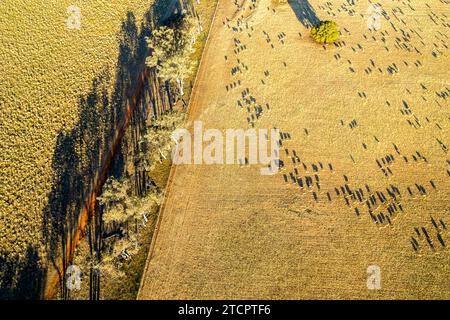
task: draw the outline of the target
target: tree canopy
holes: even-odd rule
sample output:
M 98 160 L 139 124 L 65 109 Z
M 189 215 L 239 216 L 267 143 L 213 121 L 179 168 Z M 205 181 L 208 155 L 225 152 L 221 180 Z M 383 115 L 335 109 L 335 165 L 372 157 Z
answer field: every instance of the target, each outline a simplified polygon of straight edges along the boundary
M 332 43 L 338 39 L 339 37 L 339 29 L 337 23 L 333 21 L 321 21 L 317 26 L 313 27 L 311 31 L 311 35 L 314 40 L 319 43 Z
M 170 151 L 173 146 L 174 142 L 172 138 L 172 134 L 183 122 L 184 118 L 184 114 L 176 111 L 171 111 L 163 114 L 160 117 L 153 120 L 151 125 L 147 128 L 147 132 L 143 138 L 139 141 L 139 153 L 137 161 L 138 165 L 145 171 L 150 171 L 156 164 L 160 163 L 170 155 Z
M 146 62 L 149 67 L 156 67 L 158 75 L 162 80 L 176 83 L 179 89 L 180 95 L 184 95 L 183 86 L 183 82 L 193 72 L 193 64 L 190 58 L 198 31 L 196 20 L 191 16 L 183 13 L 169 26 L 163 26 L 154 31 L 151 37 L 147 39 L 148 46 L 152 51 L 152 55 L 148 57 Z

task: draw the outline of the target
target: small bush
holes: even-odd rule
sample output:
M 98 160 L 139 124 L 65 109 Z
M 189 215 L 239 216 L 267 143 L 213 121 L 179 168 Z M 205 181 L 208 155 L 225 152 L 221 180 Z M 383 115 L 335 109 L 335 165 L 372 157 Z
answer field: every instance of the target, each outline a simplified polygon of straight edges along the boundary
M 339 29 L 337 24 L 333 21 L 321 21 L 320 24 L 312 28 L 311 33 L 312 38 L 317 42 L 320 43 L 331 43 L 335 41 L 339 38 Z

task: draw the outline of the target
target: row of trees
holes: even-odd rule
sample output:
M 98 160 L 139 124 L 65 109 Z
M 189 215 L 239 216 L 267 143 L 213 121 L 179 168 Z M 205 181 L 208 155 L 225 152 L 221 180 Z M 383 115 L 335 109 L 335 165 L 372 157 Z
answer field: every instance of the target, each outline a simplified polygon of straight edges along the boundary
M 139 139 L 137 151 L 135 155 L 134 164 L 140 174 L 146 175 L 150 184 L 143 194 L 138 194 L 133 188 L 133 184 L 130 177 L 119 179 L 109 178 L 104 187 L 101 195 L 98 199 L 102 212 L 102 223 L 111 236 L 104 242 L 101 261 L 97 261 L 96 266 L 101 272 L 103 276 L 118 278 L 123 277 L 121 265 L 138 252 L 140 245 L 140 234 L 149 220 L 149 215 L 154 214 L 158 210 L 162 197 L 162 192 L 152 181 L 151 173 L 157 165 L 170 159 L 170 153 L 173 146 L 172 133 L 184 123 L 184 113 L 172 110 L 152 119 L 150 124 L 146 127 L 145 134 Z M 155 70 L 158 78 L 176 88 L 180 96 L 184 96 L 184 81 L 192 75 L 194 67 L 192 56 L 197 35 L 201 31 L 197 19 L 183 11 L 166 25 L 158 28 L 146 39 L 151 53 L 146 60 L 146 65 Z
M 196 60 L 193 55 L 195 42 L 202 28 L 194 9 L 192 12 L 183 11 L 176 13 L 166 24 L 155 29 L 147 39 L 150 54 L 146 60 L 146 65 L 150 68 L 148 89 L 151 93 L 143 103 L 155 103 L 152 119 L 145 119 L 150 108 L 144 107 L 135 111 L 139 119 L 138 130 L 128 130 L 131 148 L 124 150 L 127 160 L 124 168 L 118 168 L 122 178 L 110 177 L 103 187 L 101 195 L 97 197 L 99 214 L 95 215 L 88 226 L 86 247 L 80 248 L 72 263 L 84 271 L 83 279 L 87 279 L 86 270 L 90 270 L 90 280 L 81 282 L 84 289 L 89 285 L 90 299 L 100 298 L 100 277 L 103 296 L 123 294 L 131 298 L 138 280 L 140 270 L 143 266 L 144 250 L 149 241 L 163 195 L 162 194 L 171 159 L 171 148 L 175 142 L 172 138 L 172 133 L 184 123 L 184 113 L 173 109 L 178 109 L 172 97 L 184 95 L 185 80 L 192 76 Z M 166 101 L 167 96 L 170 104 L 158 107 L 160 101 Z M 166 107 L 172 110 L 164 113 Z M 90 255 L 84 254 L 90 249 Z
M 318 25 L 314 26 L 311 30 L 311 35 L 314 40 L 319 43 L 323 43 L 327 44 L 332 43 L 338 39 L 339 37 L 339 29 L 337 23 L 333 21 L 321 21 Z
M 160 117 L 153 120 L 150 126 L 147 127 L 146 133 L 139 142 L 139 150 L 136 161 L 138 167 L 141 172 L 149 172 L 154 169 L 156 165 L 162 163 L 162 161 L 167 160 L 170 156 L 170 152 L 175 142 L 172 138 L 172 134 L 184 121 L 185 114 L 177 111 L 170 111 L 165 113 Z
M 101 195 L 98 199 L 102 213 L 102 220 L 104 228 L 110 235 L 103 245 L 101 261 L 97 261 L 95 268 L 99 269 L 103 276 L 118 278 L 122 276 L 122 264 L 133 257 L 139 251 L 141 234 L 150 219 L 150 215 L 154 215 L 158 210 L 162 199 L 162 190 L 152 182 L 152 172 L 157 164 L 170 159 L 171 150 L 175 142 L 172 138 L 172 133 L 184 123 L 184 113 L 175 111 L 169 111 L 154 119 L 146 129 L 146 133 L 140 140 L 135 163 L 139 172 L 148 176 L 149 186 L 143 194 L 137 194 L 130 177 L 124 178 L 119 180 L 113 177 L 109 178 L 104 187 Z
M 164 81 L 168 81 L 177 85 L 180 95 L 184 96 L 184 81 L 192 74 L 194 66 L 191 57 L 194 50 L 193 46 L 196 40 L 196 37 L 200 31 L 200 27 L 197 20 L 192 16 L 182 12 L 171 22 L 170 26 L 163 26 L 158 28 L 147 40 L 148 45 L 152 52 L 146 62 L 147 66 L 156 69 L 159 78 Z

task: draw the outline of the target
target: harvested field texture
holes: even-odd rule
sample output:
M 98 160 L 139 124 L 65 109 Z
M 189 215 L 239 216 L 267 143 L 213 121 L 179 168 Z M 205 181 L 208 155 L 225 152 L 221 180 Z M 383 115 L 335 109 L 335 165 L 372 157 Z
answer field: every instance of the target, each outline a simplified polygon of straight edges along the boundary
M 76 2 L 63 0 L 26 1 L 22 0 L 5 0 L 0 3 L 0 223 L 0 295 L 33 297 L 42 289 L 39 281 L 42 264 L 48 255 L 52 257 L 58 254 L 58 238 L 67 231 L 64 225 L 68 219 L 75 220 L 77 214 L 108 149 L 117 126 L 122 120 L 129 88 L 133 86 L 139 56 L 145 58 L 146 50 L 143 28 L 149 24 L 147 14 L 154 0 L 126 1 L 85 0 Z M 23 268 L 34 271 L 30 274 L 17 280 L 15 276 Z M 21 284 L 16 281 L 30 284 L 26 292 L 12 292 Z M 38 287 L 31 288 L 33 280 Z
M 160 216 L 139 295 L 139 299 L 209 299 L 213 298 L 266 299 L 280 298 L 445 299 L 450 297 L 450 159 L 449 155 L 450 139 L 449 2 L 444 0 L 414 0 L 373 2 L 359 0 L 290 0 L 285 4 L 276 4 L 271 0 L 220 1 L 190 106 L 188 128 L 192 131 L 193 121 L 202 121 L 203 129 L 214 128 L 223 133 L 228 129 L 279 129 L 279 153 L 281 170 L 273 175 L 260 175 L 261 166 L 247 163 L 178 165 L 173 167 L 163 211 Z M 340 29 L 340 37 L 335 43 L 326 45 L 315 43 L 310 36 L 310 27 L 325 19 L 335 21 Z M 367 282 L 373 269 L 381 271 L 381 283 L 373 287 Z

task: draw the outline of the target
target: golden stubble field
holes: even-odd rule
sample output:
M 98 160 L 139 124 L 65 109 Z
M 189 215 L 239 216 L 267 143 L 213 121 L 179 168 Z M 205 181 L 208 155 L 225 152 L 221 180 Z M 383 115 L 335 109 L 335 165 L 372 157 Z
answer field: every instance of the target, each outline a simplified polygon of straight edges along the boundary
M 241 9 L 228 1 L 221 1 L 199 76 L 199 81 L 191 103 L 190 120 L 202 120 L 205 128 L 260 128 L 276 127 L 286 134 L 279 152 L 285 168 L 275 176 L 261 176 L 258 165 L 183 165 L 174 167 L 166 202 L 139 294 L 140 299 L 191 298 L 375 298 L 448 298 L 450 294 L 450 206 L 450 165 L 448 153 L 449 123 L 449 75 L 448 28 L 449 4 L 444 1 L 388 1 L 376 9 L 367 1 L 344 1 L 291 0 L 287 5 L 273 7 L 270 0 L 261 0 L 256 2 L 245 1 Z M 339 43 L 324 47 L 311 41 L 306 25 L 317 20 L 333 19 L 340 25 L 342 34 Z M 379 266 L 381 273 L 381 290 L 368 290 L 368 266 Z M 368 24 L 369 18 L 379 25 Z
M 132 61 L 123 61 L 131 56 L 137 45 L 134 39 L 138 36 L 143 18 L 153 1 L 88 1 L 49 0 L 41 1 L 8 0 L 0 2 L 0 212 L 0 258 L 4 261 L 16 261 L 16 268 L 30 251 L 33 259 L 42 254 L 49 240 L 45 238 L 45 232 L 61 232 L 43 230 L 60 216 L 61 225 L 67 210 L 77 210 L 70 204 L 65 207 L 49 209 L 51 217 L 44 217 L 49 205 L 49 198 L 64 205 L 59 191 L 66 192 L 64 196 L 73 199 L 79 198 L 90 184 L 82 185 L 91 178 L 102 158 L 100 150 L 107 149 L 108 132 L 113 132 L 119 120 L 115 109 L 122 108 L 125 89 L 130 82 L 129 75 L 125 75 L 125 66 Z M 79 169 L 79 177 L 70 174 Z M 70 178 L 79 181 L 76 188 Z M 66 167 L 59 167 L 62 162 Z

